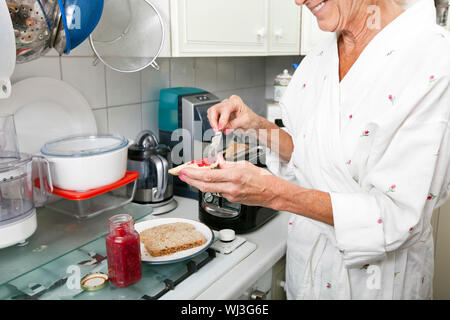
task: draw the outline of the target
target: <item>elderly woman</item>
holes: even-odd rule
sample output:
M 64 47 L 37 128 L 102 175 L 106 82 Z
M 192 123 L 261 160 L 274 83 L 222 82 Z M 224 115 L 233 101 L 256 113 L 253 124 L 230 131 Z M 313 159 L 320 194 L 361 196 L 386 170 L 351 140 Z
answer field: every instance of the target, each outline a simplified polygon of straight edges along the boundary
M 323 42 L 303 60 L 281 102 L 284 130 L 253 113 L 238 96 L 234 96 L 211 108 L 208 115 L 212 127 L 222 131 L 255 129 L 260 140 L 268 146 L 268 167 L 272 174 L 249 163 L 220 163 L 220 169 L 206 172 L 196 169 L 182 170 L 182 179 L 203 191 L 219 192 L 230 201 L 253 205 L 261 205 L 293 213 L 288 225 L 286 280 L 288 299 L 432 299 L 433 257 L 433 241 L 430 221 L 433 211 L 449 197 L 449 183 L 450 45 L 450 36 L 435 24 L 434 0 L 421 0 L 407 3 L 393 0 L 296 0 L 296 4 L 306 6 L 315 15 L 321 30 L 331 31 L 330 38 Z

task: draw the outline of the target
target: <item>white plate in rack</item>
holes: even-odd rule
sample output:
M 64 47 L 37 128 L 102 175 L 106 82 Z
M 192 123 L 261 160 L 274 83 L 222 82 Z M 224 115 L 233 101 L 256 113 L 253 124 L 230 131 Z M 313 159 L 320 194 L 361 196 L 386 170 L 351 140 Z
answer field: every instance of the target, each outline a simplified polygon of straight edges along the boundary
M 214 233 L 209 227 L 202 223 L 194 220 L 179 218 L 158 218 L 144 221 L 135 224 L 135 228 L 138 233 L 150 228 L 161 225 L 166 224 L 180 222 L 188 223 L 193 225 L 197 231 L 201 233 L 206 239 L 206 241 L 204 245 L 181 251 L 175 253 L 170 255 L 155 257 L 151 256 L 142 242 L 140 243 L 141 247 L 141 259 L 143 263 L 154 264 L 164 264 L 180 262 L 194 257 L 200 254 L 209 248 L 214 241 Z
M 38 154 L 44 143 L 50 140 L 67 136 L 79 134 L 97 134 L 97 127 L 95 117 L 86 99 L 75 89 L 65 82 L 57 79 L 40 77 L 36 77 L 23 80 L 13 85 L 11 95 L 9 99 L 0 100 L 0 114 L 13 114 L 18 138 L 20 152 L 31 154 Z

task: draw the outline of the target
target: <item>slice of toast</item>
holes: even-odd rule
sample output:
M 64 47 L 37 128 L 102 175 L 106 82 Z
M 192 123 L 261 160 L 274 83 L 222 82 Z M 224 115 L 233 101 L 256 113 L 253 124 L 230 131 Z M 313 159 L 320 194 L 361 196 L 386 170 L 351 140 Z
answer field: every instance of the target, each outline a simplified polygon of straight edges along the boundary
M 226 149 L 224 157 L 227 159 L 231 158 L 239 154 L 244 151 L 246 151 L 250 148 L 249 147 L 247 144 L 237 143 L 233 143 Z
M 194 168 L 207 170 L 211 170 L 216 168 L 219 164 L 219 160 L 217 158 L 216 162 L 210 165 L 198 165 L 199 161 L 192 161 L 178 166 L 167 171 L 171 174 L 177 176 L 180 174 L 180 171 L 186 168 Z
M 184 250 L 203 245 L 206 241 L 206 238 L 189 223 L 178 222 L 174 223 L 166 224 L 150 228 L 145 230 L 140 233 L 140 237 L 147 251 L 154 257 L 169 255 Z

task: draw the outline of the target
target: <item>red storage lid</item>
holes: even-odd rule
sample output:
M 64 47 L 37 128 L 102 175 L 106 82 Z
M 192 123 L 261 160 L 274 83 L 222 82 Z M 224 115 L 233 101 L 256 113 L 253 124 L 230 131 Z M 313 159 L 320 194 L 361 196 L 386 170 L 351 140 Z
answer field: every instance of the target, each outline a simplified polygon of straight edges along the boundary
M 120 180 L 112 184 L 102 187 L 81 192 L 77 191 L 73 191 L 60 189 L 54 186 L 52 194 L 62 197 L 69 200 L 84 200 L 95 197 L 113 190 L 117 189 L 126 185 L 138 179 L 139 175 L 139 172 L 131 171 L 127 171 L 124 177 Z M 36 186 L 40 187 L 39 186 L 39 178 L 35 182 Z

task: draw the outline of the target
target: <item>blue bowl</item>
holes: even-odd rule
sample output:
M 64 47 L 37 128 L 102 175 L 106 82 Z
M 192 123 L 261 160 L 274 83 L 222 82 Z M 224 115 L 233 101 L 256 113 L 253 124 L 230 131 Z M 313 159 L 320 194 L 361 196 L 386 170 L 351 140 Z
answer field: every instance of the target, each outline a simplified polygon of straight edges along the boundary
M 66 38 L 66 48 L 64 52 L 65 54 L 69 54 L 71 50 L 75 48 L 88 38 L 97 25 L 103 12 L 104 0 L 57 0 L 62 14 L 62 21 L 64 26 Z

